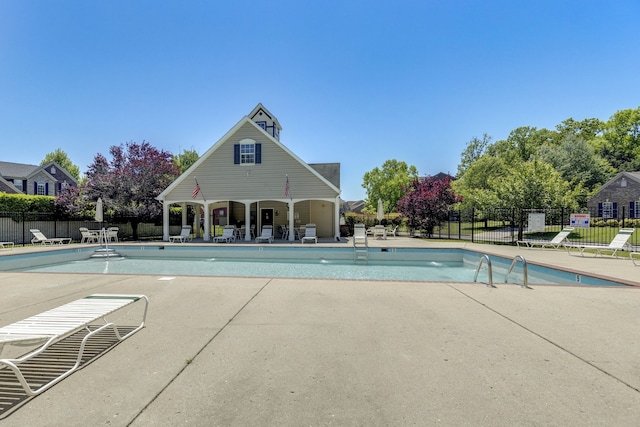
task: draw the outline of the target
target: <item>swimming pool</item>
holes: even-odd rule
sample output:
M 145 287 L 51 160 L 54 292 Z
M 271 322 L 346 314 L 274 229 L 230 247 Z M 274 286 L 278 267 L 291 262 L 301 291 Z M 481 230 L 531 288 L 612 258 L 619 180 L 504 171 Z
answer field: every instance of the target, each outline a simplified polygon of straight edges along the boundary
M 91 258 L 95 248 L 79 248 L 0 257 L 0 270 L 9 271 L 61 273 L 122 274 L 141 274 L 167 276 L 191 275 L 197 276 L 274 277 L 340 279 L 347 280 L 380 280 L 436 282 L 472 282 L 483 254 L 465 249 L 370 248 L 367 261 L 355 261 L 352 248 L 249 247 L 171 246 L 113 246 L 121 257 Z M 528 284 L 590 285 L 595 286 L 627 286 L 621 283 L 532 264 L 528 264 Z M 492 255 L 491 260 L 494 284 L 504 283 L 505 276 L 511 265 L 512 260 Z M 508 283 L 523 284 L 524 280 L 522 264 L 516 264 L 508 279 Z M 483 266 L 478 273 L 477 282 L 489 283 L 488 270 Z

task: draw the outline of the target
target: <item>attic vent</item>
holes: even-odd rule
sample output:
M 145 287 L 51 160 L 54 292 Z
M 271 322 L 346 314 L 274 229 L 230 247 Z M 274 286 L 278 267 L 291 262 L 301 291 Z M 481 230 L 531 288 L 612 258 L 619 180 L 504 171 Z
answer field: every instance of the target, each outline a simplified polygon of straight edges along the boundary
M 620 185 L 622 187 L 626 187 L 627 185 L 626 177 L 625 179 L 624 176 L 621 180 Z

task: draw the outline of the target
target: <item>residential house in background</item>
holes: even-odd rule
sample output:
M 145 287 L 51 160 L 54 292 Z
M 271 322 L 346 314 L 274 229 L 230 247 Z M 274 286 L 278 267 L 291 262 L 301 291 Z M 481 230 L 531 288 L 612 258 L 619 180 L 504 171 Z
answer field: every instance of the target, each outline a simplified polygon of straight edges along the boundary
M 587 202 L 587 206 L 595 217 L 605 219 L 640 218 L 640 172 L 621 172 L 604 184 L 594 197 Z
M 11 194 L 40 195 L 47 196 L 57 196 L 62 190 L 68 186 L 77 186 L 78 184 L 71 174 L 55 162 L 50 162 L 42 166 L 36 165 L 16 163 L 0 161 L 0 192 Z
M 272 225 L 275 233 L 280 230 L 289 229 L 288 240 L 294 240 L 297 233 L 293 232 L 308 223 L 315 223 L 318 237 L 339 238 L 340 188 L 340 163 L 325 163 L 307 164 L 280 141 L 281 124 L 262 104 L 258 104 L 249 114 L 241 119 L 190 167 L 156 198 L 163 203 L 163 240 L 169 240 L 169 209 L 171 205 L 183 206 L 183 225 L 187 222 L 186 205 L 192 205 L 196 213 L 195 232 L 200 233 L 200 215 L 205 216 L 202 221 L 205 241 L 211 240 L 211 227 L 215 225 L 234 225 L 246 231 L 244 239 L 248 241 L 255 237 L 265 225 Z

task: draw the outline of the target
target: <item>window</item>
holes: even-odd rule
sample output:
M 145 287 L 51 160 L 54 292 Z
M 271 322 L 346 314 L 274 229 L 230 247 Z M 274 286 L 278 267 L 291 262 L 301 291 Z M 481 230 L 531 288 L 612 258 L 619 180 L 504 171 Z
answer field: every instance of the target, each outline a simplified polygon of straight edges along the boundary
M 240 144 L 240 164 L 255 164 L 255 144 L 251 143 L 252 144 Z
M 43 182 L 37 182 L 36 185 L 37 185 L 36 190 L 37 188 L 36 193 L 38 195 L 47 195 L 46 188 L 46 184 Z
M 21 191 L 23 191 L 23 180 L 21 179 L 14 179 L 13 183 L 15 187 Z
M 640 218 L 640 201 L 636 201 L 638 202 L 635 202 L 633 212 L 634 215 L 633 218 Z
M 263 129 L 266 130 L 267 125 L 266 122 L 267 121 L 258 121 L 255 123 Z
M 613 214 L 613 202 L 605 201 L 607 202 L 602 202 L 602 218 L 605 219 L 609 219 L 614 217 Z
M 251 139 L 247 139 L 240 141 L 240 143 L 234 145 L 234 164 L 243 164 L 247 165 L 260 164 L 261 162 L 261 144 L 256 142 Z

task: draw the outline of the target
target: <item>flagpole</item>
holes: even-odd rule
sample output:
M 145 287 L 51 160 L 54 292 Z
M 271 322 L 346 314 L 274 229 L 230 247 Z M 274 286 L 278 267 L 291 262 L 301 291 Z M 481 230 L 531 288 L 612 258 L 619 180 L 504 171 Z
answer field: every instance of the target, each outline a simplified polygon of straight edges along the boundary
M 204 203 L 204 207 L 203 212 L 206 217 L 206 213 L 205 209 L 207 209 L 206 203 L 206 199 L 202 190 L 197 180 L 197 177 L 194 176 L 194 180 L 196 184 L 194 190 L 193 198 L 197 197 L 197 193 L 200 193 L 202 197 Z M 215 236 L 215 224 L 214 226 L 214 238 Z

